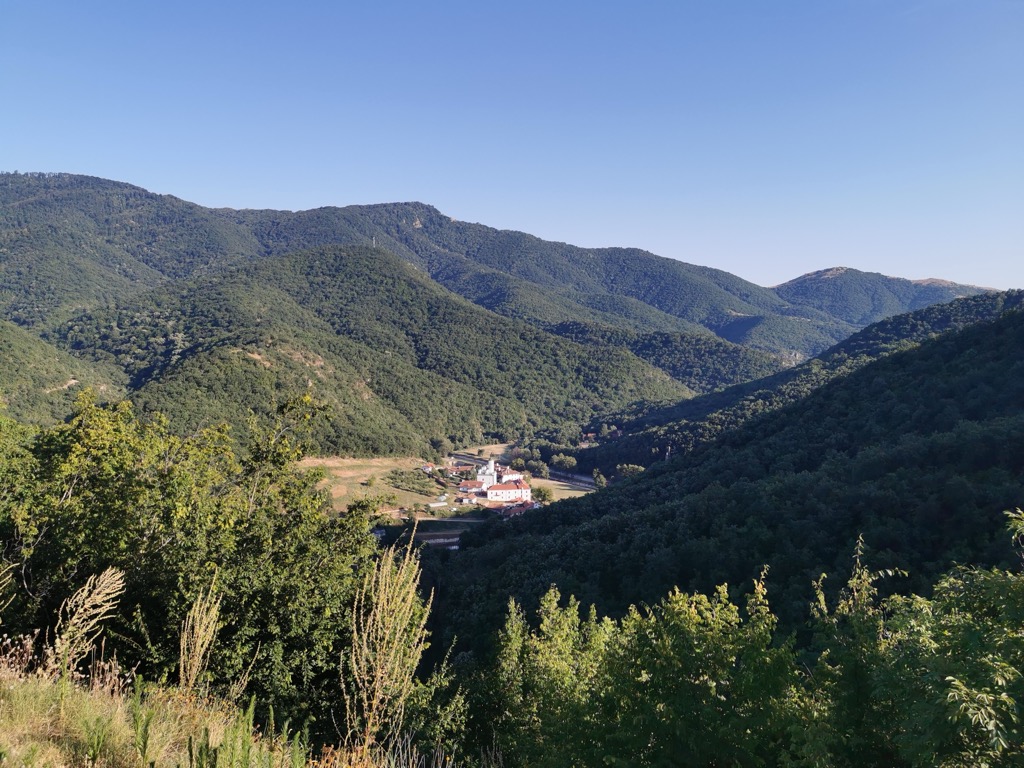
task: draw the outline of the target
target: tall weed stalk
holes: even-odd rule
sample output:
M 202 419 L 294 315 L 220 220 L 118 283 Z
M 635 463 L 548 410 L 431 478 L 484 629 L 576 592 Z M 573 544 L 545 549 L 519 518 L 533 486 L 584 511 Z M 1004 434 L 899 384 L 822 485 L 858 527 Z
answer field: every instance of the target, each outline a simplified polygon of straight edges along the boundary
M 196 692 L 200 682 L 206 671 L 218 629 L 221 601 L 221 596 L 215 591 L 215 580 L 206 591 L 200 593 L 182 624 L 179 659 L 179 688 L 184 692 Z
M 343 669 L 349 673 L 349 681 L 343 688 L 351 750 L 362 760 L 358 764 L 370 764 L 370 758 L 379 739 L 396 740 L 402 732 L 405 706 L 413 689 L 416 669 L 427 643 L 426 625 L 431 601 L 421 602 L 418 592 L 420 576 L 419 562 L 410 544 L 400 557 L 395 546 L 385 550 L 356 593 L 352 623 L 352 647 L 342 660 Z

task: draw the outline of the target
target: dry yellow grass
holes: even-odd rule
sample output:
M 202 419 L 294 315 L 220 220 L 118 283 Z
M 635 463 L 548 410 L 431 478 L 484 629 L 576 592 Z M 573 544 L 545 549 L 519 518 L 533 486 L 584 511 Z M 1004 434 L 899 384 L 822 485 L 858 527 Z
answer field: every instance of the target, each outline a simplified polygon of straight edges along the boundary
M 242 713 L 227 703 L 177 690 L 147 686 L 145 696 L 132 687 L 132 677 L 114 661 L 93 661 L 88 675 L 70 675 L 34 653 L 32 638 L 27 636 L 0 641 L 0 765 L 109 768 L 138 768 L 152 764 L 159 768 L 170 768 L 188 764 L 189 739 L 204 738 L 214 748 L 230 740 L 254 743 L 250 753 L 268 758 L 258 765 L 287 767 L 291 761 L 285 757 L 292 745 L 266 738 L 260 743 L 253 729 L 251 713 Z M 92 579 L 82 591 L 88 598 L 95 590 L 96 582 Z M 57 654 L 50 648 L 43 656 L 50 660 Z M 76 619 L 73 610 L 66 624 L 69 628 Z
M 471 455 L 484 459 L 494 458 L 497 460 L 505 460 L 512 445 L 511 443 L 492 443 L 481 445 L 473 446 L 457 450 L 458 453 Z
M 97 576 L 90 577 L 83 586 L 62 604 L 47 665 L 49 671 L 65 678 L 73 672 L 78 663 L 88 655 L 100 633 L 103 622 L 113 615 L 124 588 L 124 577 L 122 572 L 113 568 L 108 568 Z
M 216 592 L 215 579 L 208 589 L 197 597 L 182 626 L 180 641 L 179 666 L 179 690 L 190 693 L 196 691 L 207 667 L 217 632 L 220 612 L 221 596 Z
M 549 479 L 535 478 L 530 482 L 534 488 L 543 487 L 550 488 L 554 501 L 570 498 L 574 498 L 585 495 L 592 492 L 557 480 Z
M 329 457 L 307 457 L 300 462 L 298 466 L 309 468 L 319 467 L 325 471 L 325 486 L 328 490 L 335 510 L 342 511 L 351 503 L 363 497 L 388 493 L 396 495 L 395 507 L 408 507 L 433 501 L 435 497 L 393 488 L 385 483 L 383 478 L 391 470 L 409 470 L 422 466 L 426 460 L 415 457 L 353 458 Z
M 353 736 L 351 746 L 360 763 L 371 764 L 370 757 L 380 738 L 401 739 L 405 706 L 415 687 L 415 672 L 427 643 L 426 624 L 433 595 L 422 603 L 418 594 L 420 571 L 418 558 L 411 546 L 406 547 L 400 556 L 397 545 L 384 551 L 356 594 L 352 624 L 352 645 L 342 656 L 343 663 L 351 673 L 351 685 L 344 688 L 348 730 Z
M 287 768 L 307 762 L 304 752 L 297 761 L 291 751 L 296 745 L 280 740 L 260 737 L 254 732 L 250 716 L 226 704 L 168 689 L 151 688 L 144 698 L 125 690 L 125 677 L 114 687 L 93 682 L 64 688 L 51 676 L 0 668 L 0 764 L 31 766 L 91 766 L 95 768 L 139 768 L 151 764 L 159 768 L 173 768 L 189 764 L 189 739 L 195 744 L 203 742 L 221 750 L 221 757 L 247 755 L 247 760 L 224 760 L 234 768 Z

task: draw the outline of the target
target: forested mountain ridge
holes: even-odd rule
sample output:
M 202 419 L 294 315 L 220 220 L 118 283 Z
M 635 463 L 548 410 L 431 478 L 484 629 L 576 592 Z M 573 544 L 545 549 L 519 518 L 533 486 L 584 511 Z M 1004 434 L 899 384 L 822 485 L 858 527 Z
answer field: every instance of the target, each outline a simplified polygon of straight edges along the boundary
M 642 331 L 710 331 L 727 340 L 770 351 L 813 355 L 857 329 L 836 305 L 832 314 L 813 307 L 804 290 L 794 301 L 728 273 L 626 248 L 588 249 L 547 241 L 522 233 L 456 221 L 425 204 L 404 203 L 289 211 L 208 209 L 169 196 L 152 194 L 131 185 L 69 174 L 0 174 L 0 245 L 5 255 L 4 286 L 14 289 L 4 314 L 17 313 L 18 322 L 38 322 L 68 302 L 99 301 L 127 290 L 214 269 L 236 260 L 252 260 L 328 244 L 376 244 L 421 267 L 434 279 L 484 307 L 540 325 L 577 321 Z M 59 279 L 49 295 L 24 275 L 24 268 L 58 270 L 55 261 L 72 257 L 83 268 L 74 292 L 62 291 Z M 947 300 L 973 288 L 955 285 L 947 294 L 935 293 L 933 301 Z M 893 313 L 913 308 L 889 302 Z
M 264 250 L 248 230 L 233 223 L 220 212 L 164 195 L 156 195 L 129 184 L 67 174 L 0 174 L 0 307 L 5 317 L 23 325 L 38 326 L 81 308 L 102 305 L 164 282 L 208 270 L 237 258 L 255 258 Z
M 825 385 L 801 399 L 605 491 L 465 535 L 461 552 L 448 556 L 439 594 L 449 630 L 465 638 L 498 624 L 509 593 L 529 606 L 553 583 L 604 613 L 655 600 L 674 586 L 705 592 L 720 583 L 741 584 L 768 564 L 777 614 L 794 629 L 811 597 L 811 583 L 821 572 L 838 572 L 862 533 L 874 567 L 906 569 L 912 576 L 900 588 L 925 589 L 929 579 L 955 562 L 1006 563 L 1010 555 L 1002 535 L 1003 511 L 1020 505 L 1024 493 L 1024 419 L 1019 408 L 1024 399 L 1024 313 L 1018 309 L 879 359 Z
M 861 271 L 844 267 L 839 267 L 810 273 L 775 287 L 773 292 L 792 303 L 815 308 L 854 325 L 863 326 L 891 316 L 978 293 L 983 289 L 942 280 L 910 280 Z
M 553 323 L 570 321 L 599 322 L 617 327 L 636 328 L 636 320 L 644 320 L 644 330 L 710 330 L 723 339 L 776 353 L 811 354 L 850 334 L 854 328 L 812 308 L 793 307 L 772 292 L 720 270 L 692 265 L 629 248 L 588 249 L 543 240 L 521 232 L 497 230 L 481 225 L 455 221 L 429 206 L 417 204 L 350 207 L 371 219 L 389 236 L 416 255 L 436 280 L 501 314 L 520 313 L 532 322 Z M 537 315 L 506 297 L 522 283 L 559 309 L 556 314 Z
M 239 426 L 250 408 L 264 409 L 302 386 L 319 389 L 331 415 L 319 438 L 322 450 L 389 452 L 475 438 L 526 434 L 540 425 L 573 431 L 594 416 L 642 402 L 675 400 L 765 376 L 848 335 L 857 327 L 815 307 L 802 306 L 720 270 L 690 265 L 634 249 L 586 249 L 451 219 L 426 204 L 407 203 L 289 211 L 211 209 L 121 183 L 69 174 L 0 174 L 0 315 L 81 358 L 120 367 L 141 406 L 169 411 L 176 424 L 194 426 L 225 418 Z M 324 260 L 331 269 L 297 266 L 292 254 L 339 246 L 350 256 L 375 245 L 380 257 Z M 388 270 L 405 286 L 395 294 L 375 288 L 390 284 Z M 360 294 L 338 290 L 341 283 L 364 286 Z M 414 305 L 409 313 L 395 307 L 403 295 Z M 478 305 L 456 304 L 449 290 Z M 369 271 L 363 276 L 345 267 L 357 264 Z M 471 340 L 475 331 L 485 329 L 488 339 Z M 310 277 L 297 280 L 294 269 L 305 269 Z
M 888 355 L 911 348 L 942 334 L 997 319 L 1005 312 L 1024 306 L 1024 290 L 999 293 L 986 293 L 932 306 L 877 322 L 809 361 L 784 371 L 723 390 L 666 406 L 641 407 L 625 413 L 605 415 L 603 421 L 616 425 L 622 435 L 597 446 L 574 451 L 567 447 L 562 449 L 573 454 L 582 470 L 598 468 L 610 477 L 616 465 L 626 463 L 647 466 L 673 453 L 685 453 L 750 420 L 800 400 L 815 389 Z

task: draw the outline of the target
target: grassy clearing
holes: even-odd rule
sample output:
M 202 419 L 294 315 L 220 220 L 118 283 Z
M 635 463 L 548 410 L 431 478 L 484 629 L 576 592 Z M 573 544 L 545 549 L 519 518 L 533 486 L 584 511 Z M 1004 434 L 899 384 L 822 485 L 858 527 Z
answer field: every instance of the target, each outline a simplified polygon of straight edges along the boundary
M 530 485 L 535 488 L 544 487 L 548 488 L 552 491 L 554 501 L 570 498 L 574 498 L 585 495 L 591 492 L 558 480 L 538 478 L 533 478 Z
M 393 493 L 396 499 L 394 507 L 411 507 L 416 504 L 432 503 L 443 491 L 439 486 L 435 495 L 426 495 L 395 488 L 387 484 L 384 477 L 393 470 L 406 471 L 413 470 L 424 465 L 424 460 L 416 457 L 352 458 L 329 457 L 323 458 L 310 457 L 302 460 L 299 466 L 308 468 L 317 467 L 322 468 L 326 474 L 325 484 L 329 491 L 335 511 L 344 511 L 350 503 L 367 496 Z
M 470 455 L 486 461 L 491 458 L 497 460 L 506 461 L 509 451 L 513 444 L 511 443 L 491 443 L 493 444 L 478 445 L 460 449 L 455 453 Z

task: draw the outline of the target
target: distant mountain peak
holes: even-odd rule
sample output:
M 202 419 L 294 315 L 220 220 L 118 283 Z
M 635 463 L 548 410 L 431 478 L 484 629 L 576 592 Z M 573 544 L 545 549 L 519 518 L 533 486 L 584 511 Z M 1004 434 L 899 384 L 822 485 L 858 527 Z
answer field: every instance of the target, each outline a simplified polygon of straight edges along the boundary
M 776 286 L 773 288 L 779 288 L 813 280 L 820 280 L 837 278 L 849 274 L 878 274 L 876 273 L 864 273 L 859 270 L 843 266 L 837 266 L 806 273 Z
M 937 279 L 912 280 L 844 267 L 833 268 L 812 272 L 775 287 L 776 294 L 795 305 L 809 306 L 861 327 L 893 315 L 961 297 L 986 292 L 983 288 Z
M 898 282 L 926 288 L 946 288 L 958 291 L 965 289 L 978 289 L 972 293 L 996 290 L 988 288 L 955 282 L 938 278 L 924 278 L 920 280 L 910 280 L 906 278 L 896 278 L 892 275 L 879 272 L 868 272 L 848 266 L 833 266 L 826 269 L 817 269 L 774 287 L 779 288 L 819 280 L 831 280 L 845 276 L 860 276 Z
M 851 268 L 840 266 L 814 272 L 807 276 L 814 276 L 827 279 L 838 277 L 848 272 L 853 271 Z
M 964 287 L 952 281 L 936 278 L 923 278 L 925 279 L 910 280 L 913 284 L 922 286 L 935 287 L 955 288 Z M 970 287 L 976 287 L 982 290 L 996 290 L 971 285 Z

